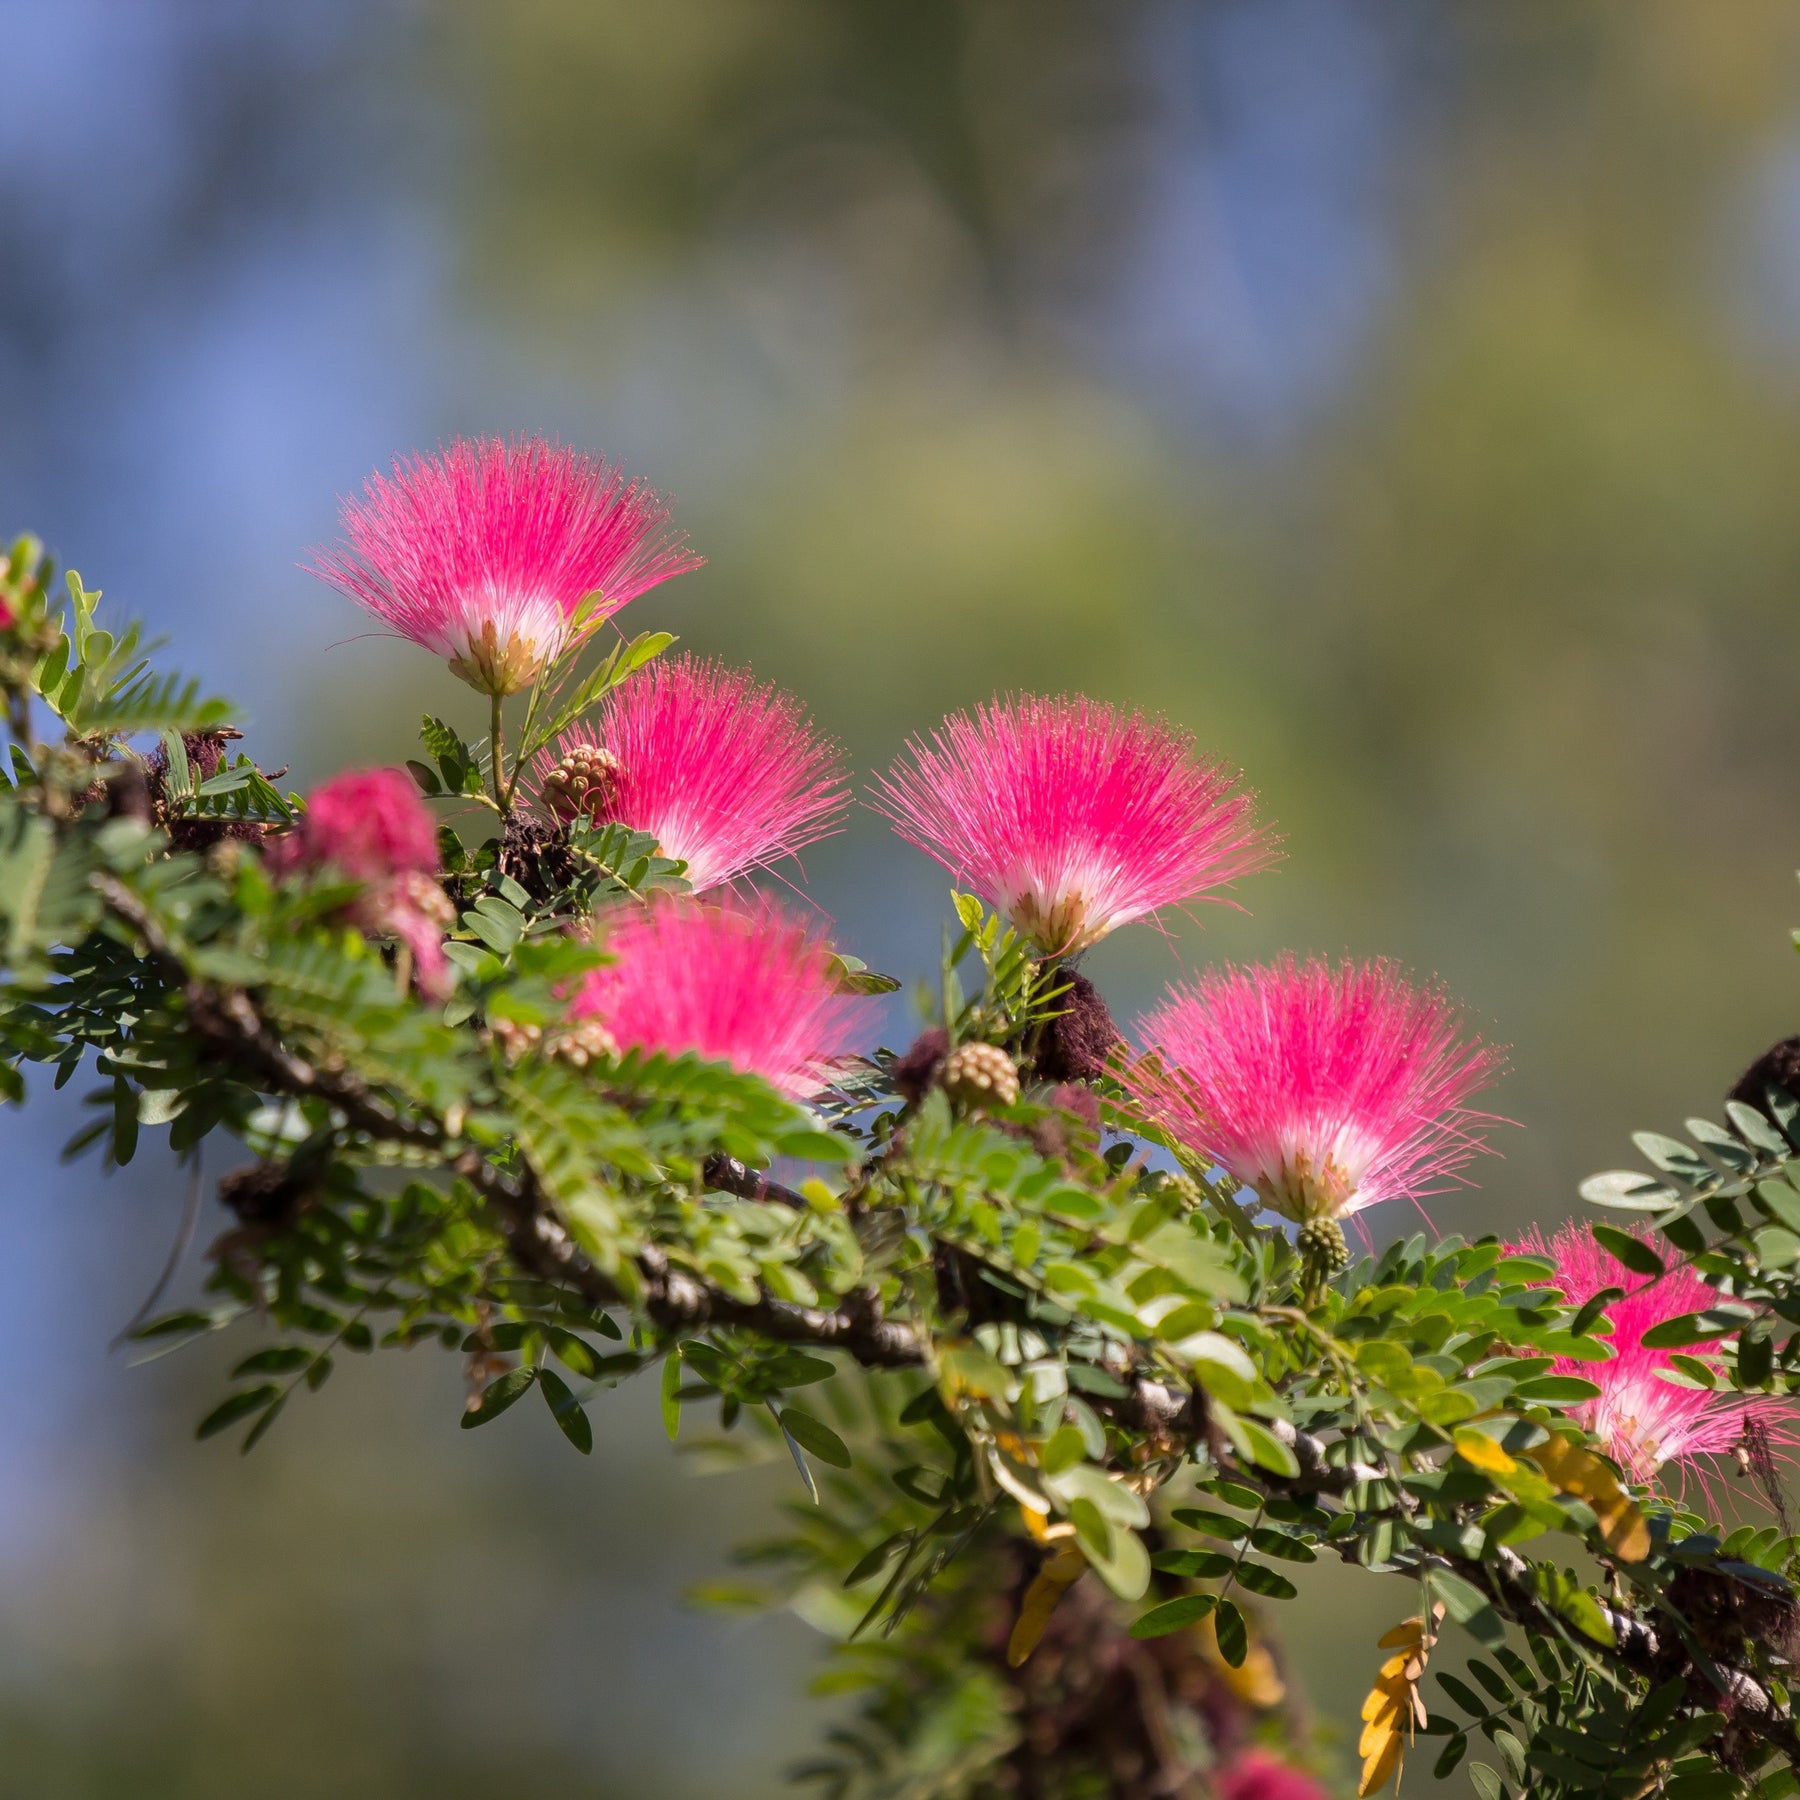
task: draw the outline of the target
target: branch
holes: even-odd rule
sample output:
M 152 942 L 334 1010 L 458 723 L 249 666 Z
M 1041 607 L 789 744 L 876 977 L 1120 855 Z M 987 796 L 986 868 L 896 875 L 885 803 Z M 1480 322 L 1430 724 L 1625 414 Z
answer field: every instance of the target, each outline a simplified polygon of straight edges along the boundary
M 180 992 L 198 1035 L 241 1072 L 249 1072 L 272 1093 L 326 1099 L 355 1128 L 380 1139 L 434 1151 L 489 1204 L 517 1266 L 538 1278 L 571 1286 L 593 1305 L 632 1305 L 667 1333 L 728 1326 L 781 1342 L 843 1351 L 864 1367 L 894 1369 L 930 1365 L 930 1338 L 913 1324 L 883 1318 L 873 1295 L 864 1291 L 834 1309 L 801 1306 L 762 1294 L 752 1301 L 739 1300 L 672 1262 L 662 1249 L 648 1246 L 635 1257 L 635 1293 L 627 1294 L 590 1261 L 558 1217 L 528 1166 L 518 1175 L 505 1174 L 427 1115 L 408 1116 L 348 1070 L 315 1066 L 280 1041 L 242 990 L 221 989 L 189 973 L 143 902 L 117 877 L 98 874 L 93 884 L 114 914 L 143 939 L 149 957 Z M 1122 1428 L 1156 1436 L 1197 1438 L 1206 1428 L 1204 1394 L 1151 1379 L 1121 1353 L 1112 1372 L 1129 1385 L 1127 1395 L 1092 1402 Z M 1388 1478 L 1390 1472 L 1362 1463 L 1332 1464 L 1325 1440 L 1274 1419 L 1268 1426 L 1294 1453 L 1300 1473 L 1288 1479 L 1244 1464 L 1216 1444 L 1215 1456 L 1267 1491 L 1344 1496 L 1359 1483 Z M 1409 1578 L 1432 1566 L 1455 1571 L 1478 1586 L 1503 1616 L 1518 1625 L 1562 1629 L 1536 1593 L 1527 1562 L 1502 1546 L 1491 1562 L 1431 1553 L 1396 1570 Z M 1800 1734 L 1788 1709 L 1752 1674 L 1729 1665 L 1712 1671 L 1734 1725 L 1800 1763 Z M 1685 1649 L 1667 1645 L 1651 1624 L 1599 1602 L 1615 1636 L 1617 1660 L 1638 1676 L 1658 1682 L 1688 1660 Z M 804 1197 L 729 1157 L 716 1153 L 704 1163 L 708 1185 L 747 1198 L 805 1206 Z
M 731 1193 L 741 1198 L 753 1201 L 775 1201 L 805 1210 L 809 1203 L 799 1192 L 773 1179 L 764 1172 L 751 1169 L 740 1160 L 722 1153 L 714 1153 L 706 1157 L 703 1166 L 703 1178 L 708 1188 Z
M 460 1149 L 439 1120 L 404 1116 L 358 1076 L 340 1068 L 323 1069 L 296 1054 L 267 1026 L 244 991 L 220 988 L 188 972 L 147 907 L 122 881 L 101 874 L 94 885 L 113 912 L 143 939 L 150 959 L 179 990 L 197 1034 L 239 1071 L 252 1073 L 269 1091 L 295 1098 L 323 1098 L 353 1126 L 375 1138 L 441 1153 L 449 1170 L 469 1183 L 492 1208 L 517 1263 L 533 1275 L 569 1284 L 596 1306 L 635 1302 L 660 1328 L 671 1332 L 721 1325 L 753 1331 L 779 1341 L 845 1350 L 867 1367 L 923 1366 L 928 1360 L 925 1341 L 913 1326 L 883 1319 L 871 1295 L 833 1310 L 800 1306 L 763 1295 L 753 1302 L 740 1301 L 670 1262 L 662 1250 L 649 1246 L 637 1255 L 637 1295 L 628 1296 L 589 1261 L 558 1218 L 528 1167 L 520 1176 L 505 1175 L 472 1147 Z M 804 1197 L 757 1175 L 732 1157 L 708 1158 L 708 1182 L 749 1197 L 781 1199 L 805 1207 Z

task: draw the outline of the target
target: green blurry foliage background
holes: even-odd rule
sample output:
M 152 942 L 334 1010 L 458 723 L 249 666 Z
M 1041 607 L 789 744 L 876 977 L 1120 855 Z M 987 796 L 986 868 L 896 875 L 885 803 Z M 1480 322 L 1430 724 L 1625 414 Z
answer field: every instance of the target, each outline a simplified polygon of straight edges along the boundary
M 9 510 L 253 707 L 253 750 L 304 778 L 405 753 L 414 715 L 473 703 L 419 653 L 378 639 L 293 565 L 372 465 L 460 430 L 546 429 L 620 457 L 667 489 L 709 566 L 632 611 L 800 691 L 867 774 L 943 712 L 1006 687 L 1071 688 L 1165 710 L 1245 768 L 1286 835 L 1287 863 L 1225 908 L 1103 944 L 1089 968 L 1124 1018 L 1180 966 L 1292 948 L 1390 953 L 1447 981 L 1512 1052 L 1503 1158 L 1430 1210 L 1441 1230 L 1509 1230 L 1569 1213 L 1579 1176 L 1618 1160 L 1627 1129 L 1705 1111 L 1755 1052 L 1800 1025 L 1790 957 L 1800 788 L 1800 17 L 1772 0 L 1506 5 L 999 0 L 315 1 L 260 22 L 174 1 L 4 0 L 17 93 L 0 158 L 0 227 L 16 248 L 0 303 L 0 470 Z M 216 1370 L 204 1357 L 128 1371 L 105 1347 L 153 1278 L 180 1209 L 172 1181 L 53 1168 L 74 1107 L 41 1096 L 7 1133 L 5 1302 L 22 1352 L 0 1404 L 0 1793 L 43 1797 L 772 1796 L 824 1713 L 797 1697 L 817 1648 L 803 1626 L 693 1614 L 677 1596 L 796 1489 L 788 1476 L 696 1480 L 658 1439 L 647 1394 L 602 1408 L 591 1467 L 530 1416 L 474 1438 L 456 1432 L 457 1371 L 416 1358 L 348 1372 L 246 1461 L 186 1438 Z M 856 953 L 905 976 L 930 966 L 944 905 L 937 873 L 866 816 L 806 858 L 809 889 Z M 1325 1576 L 1291 1653 L 1323 1718 L 1349 1721 L 1404 1593 Z

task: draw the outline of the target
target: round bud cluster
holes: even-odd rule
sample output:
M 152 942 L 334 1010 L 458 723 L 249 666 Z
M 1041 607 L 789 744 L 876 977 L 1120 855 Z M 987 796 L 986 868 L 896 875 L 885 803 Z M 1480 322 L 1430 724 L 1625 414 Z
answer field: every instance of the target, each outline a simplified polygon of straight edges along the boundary
M 546 1053 L 579 1069 L 586 1069 L 591 1063 L 615 1058 L 619 1053 L 619 1046 L 613 1034 L 597 1020 L 584 1020 L 561 1028 L 546 1040 Z
M 1204 1197 L 1200 1185 L 1185 1173 L 1178 1171 L 1160 1171 L 1145 1181 L 1146 1192 L 1154 1198 L 1172 1200 L 1185 1211 L 1192 1212 L 1202 1207 Z
M 977 1109 L 1006 1108 L 1018 1102 L 1020 1090 L 1017 1068 L 1006 1052 L 997 1046 L 979 1042 L 962 1044 L 949 1054 L 941 1068 L 940 1083 L 953 1100 Z
M 541 1027 L 504 1018 L 497 1018 L 490 1021 L 490 1033 L 508 1063 L 515 1063 L 537 1050 L 543 1038 Z
M 1351 1253 L 1341 1225 L 1335 1218 L 1321 1217 L 1306 1221 L 1296 1235 L 1295 1244 L 1311 1281 L 1320 1284 L 1343 1271 L 1351 1262 Z
M 413 914 L 427 926 L 447 931 L 456 923 L 456 913 L 454 905 L 437 881 L 418 870 L 407 870 L 394 877 L 391 889 L 384 897 L 390 906 Z
M 593 819 L 603 818 L 615 799 L 622 765 L 613 753 L 598 744 L 575 744 L 542 779 L 541 793 L 543 804 L 558 819 L 567 823 L 583 816 Z
M 547 1033 L 542 1027 L 501 1018 L 490 1023 L 491 1035 L 509 1063 L 516 1063 L 528 1055 L 539 1054 L 567 1063 L 583 1071 L 592 1063 L 618 1056 L 618 1045 L 611 1032 L 597 1021 L 587 1020 L 560 1026 Z

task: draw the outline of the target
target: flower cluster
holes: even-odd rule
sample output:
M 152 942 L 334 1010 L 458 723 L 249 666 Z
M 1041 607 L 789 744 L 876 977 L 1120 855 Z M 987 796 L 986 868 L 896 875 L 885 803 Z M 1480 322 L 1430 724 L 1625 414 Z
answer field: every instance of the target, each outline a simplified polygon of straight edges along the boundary
M 1792 1412 L 1785 1398 L 1687 1385 L 1670 1350 L 1645 1345 L 1645 1336 L 1656 1326 L 1676 1317 L 1705 1310 L 1716 1302 L 1716 1292 L 1691 1268 L 1677 1266 L 1664 1275 L 1636 1282 L 1580 1225 L 1569 1225 L 1547 1242 L 1535 1231 L 1513 1247 L 1514 1252 L 1544 1257 L 1555 1266 L 1554 1282 L 1568 1304 L 1580 1307 L 1604 1289 L 1626 1287 L 1628 1291 L 1605 1308 L 1612 1330 L 1612 1360 L 1597 1364 L 1558 1359 L 1552 1372 L 1588 1380 L 1601 1391 L 1576 1409 L 1576 1417 L 1635 1481 L 1649 1482 L 1663 1467 L 1736 1450 L 1753 1422 L 1780 1434 Z M 1678 1354 L 1703 1355 L 1709 1346 L 1702 1343 Z
M 799 701 L 774 686 L 758 685 L 748 672 L 685 656 L 658 662 L 607 696 L 593 721 L 578 725 L 540 757 L 536 774 L 540 805 L 558 817 L 615 821 L 656 837 L 663 855 L 686 862 L 686 877 L 696 892 L 707 891 L 796 852 L 832 831 L 851 798 L 839 775 L 839 747 L 812 728 Z
M 1495 1053 L 1463 1038 L 1442 995 L 1410 987 L 1386 964 L 1343 968 L 1286 962 L 1268 969 L 1218 973 L 1177 989 L 1144 1022 L 1149 1054 L 1120 1069 L 1127 1088 L 1193 1155 L 1221 1163 L 1276 1211 L 1301 1223 L 1335 1220 L 1382 1199 L 1419 1196 L 1453 1176 L 1480 1144 L 1468 1097 L 1494 1073 Z M 1274 842 L 1235 772 L 1167 723 L 1084 698 L 1024 696 L 983 704 L 911 742 L 871 796 L 899 832 L 1009 919 L 1045 959 L 1072 959 L 1117 927 L 1220 892 L 1274 860 Z M 534 440 L 474 440 L 398 466 L 344 511 L 348 549 L 323 557 L 317 570 L 394 628 L 445 657 L 458 674 L 497 699 L 531 684 L 601 620 L 651 585 L 695 564 L 668 529 L 668 506 L 601 460 Z M 726 887 L 834 830 L 848 801 L 837 747 L 814 729 L 793 697 L 715 662 L 680 656 L 638 672 L 538 757 L 527 787 L 551 821 L 615 821 L 651 835 L 699 893 Z M 784 969 L 812 1002 L 820 945 L 753 909 L 754 933 L 718 912 L 666 909 L 610 927 L 620 962 L 583 992 L 582 1006 L 627 1009 L 621 1043 L 706 1045 L 801 1092 L 831 1044 L 800 1045 L 788 1035 L 814 1013 L 770 1013 L 772 1036 L 751 1053 L 742 1001 Z M 668 962 L 652 988 L 621 971 L 637 952 Z M 1091 1079 L 1115 1037 L 1106 1016 L 1078 1073 Z M 348 834 L 335 852 L 341 867 L 356 859 Z M 389 896 L 398 874 L 370 877 Z M 758 933 L 766 955 L 744 961 Z M 436 866 L 415 856 L 413 879 Z M 423 975 L 437 957 L 415 950 Z
M 818 934 L 765 902 L 741 910 L 670 898 L 645 907 L 621 908 L 601 922 L 602 941 L 614 960 L 587 974 L 570 1010 L 572 1018 L 600 1023 L 622 1050 L 675 1054 L 691 1052 L 761 1076 L 793 1098 L 810 1098 L 829 1082 L 834 1064 L 859 1040 L 869 1002 L 837 990 L 830 951 Z
M 878 784 L 874 803 L 904 836 L 1005 916 L 1048 957 L 1074 956 L 1121 925 L 1205 896 L 1273 861 L 1273 840 L 1256 824 L 1253 801 L 1229 766 L 1197 756 L 1191 739 L 1167 725 L 1084 698 L 1023 696 L 949 717 L 929 739 L 910 740 L 907 755 Z
M 1384 1200 L 1415 1199 L 1444 1185 L 1481 1149 L 1482 1118 L 1465 1104 L 1497 1071 L 1499 1054 L 1462 1034 L 1455 1010 L 1438 990 L 1413 987 L 1387 962 L 1333 965 L 1285 958 L 1268 967 L 1213 972 L 1175 990 L 1142 1022 L 1150 1052 L 1122 1073 L 1138 1102 L 1196 1156 L 1222 1166 L 1272 1210 L 1299 1223 L 1344 1217 Z
M 414 979 L 427 997 L 443 998 L 450 972 L 442 941 L 453 920 L 453 910 L 436 879 L 441 866 L 434 825 L 406 772 L 387 768 L 341 774 L 314 790 L 296 826 L 270 842 L 265 861 L 275 875 L 332 873 L 359 884 L 362 891 L 343 908 L 346 921 L 369 933 L 396 937 L 410 957 Z
M 458 441 L 437 456 L 398 462 L 390 479 L 375 475 L 342 513 L 347 546 L 321 555 L 313 569 L 396 632 L 445 658 L 454 672 L 485 694 L 502 697 L 529 687 L 547 665 L 641 592 L 699 564 L 668 527 L 669 507 L 658 495 L 601 460 L 537 439 Z
M 1291 1764 L 1263 1750 L 1251 1749 L 1218 1772 L 1215 1782 L 1216 1800 L 1325 1800 L 1324 1790 L 1318 1783 Z

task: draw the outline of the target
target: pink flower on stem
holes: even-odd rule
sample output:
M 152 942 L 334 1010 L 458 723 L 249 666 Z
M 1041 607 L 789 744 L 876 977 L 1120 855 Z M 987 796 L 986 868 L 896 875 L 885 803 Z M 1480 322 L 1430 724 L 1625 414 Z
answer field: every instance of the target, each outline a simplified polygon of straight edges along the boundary
M 277 877 L 327 872 L 361 883 L 364 890 L 344 909 L 347 922 L 368 933 L 396 937 L 410 954 L 415 981 L 428 998 L 442 998 L 449 990 L 449 966 L 442 938 L 454 920 L 453 908 L 436 880 L 440 865 L 434 823 L 409 776 L 402 770 L 388 768 L 344 773 L 324 783 L 309 796 L 306 810 L 290 831 L 270 841 L 264 861 Z
M 829 949 L 820 936 L 765 902 L 740 913 L 680 897 L 617 911 L 603 922 L 604 944 L 615 960 L 587 974 L 569 1010 L 572 1020 L 598 1022 L 622 1049 L 676 1055 L 688 1052 L 761 1076 L 792 1098 L 806 1099 L 828 1084 L 831 1066 L 850 1050 L 870 1012 L 868 1001 L 836 991 Z
M 1465 1107 L 1468 1099 L 1499 1072 L 1500 1053 L 1462 1034 L 1456 1011 L 1441 991 L 1411 987 L 1394 966 L 1380 961 L 1334 968 L 1321 958 L 1301 964 L 1286 956 L 1273 966 L 1213 971 L 1171 994 L 1142 1021 L 1141 1034 L 1153 1055 L 1132 1063 L 1123 1078 L 1141 1105 L 1193 1153 L 1219 1163 L 1279 1214 L 1301 1223 L 1340 1218 L 1390 1198 L 1417 1198 L 1450 1182 L 1481 1148 L 1480 1127 L 1494 1121 Z
M 652 834 L 665 855 L 686 861 L 688 879 L 696 892 L 712 888 L 787 856 L 831 833 L 850 797 L 841 781 L 838 745 L 814 730 L 797 700 L 776 687 L 758 685 L 749 672 L 686 656 L 655 662 L 606 697 L 593 724 L 576 727 L 536 761 L 538 799 L 545 809 L 564 819 L 582 815 Z
M 1291 1764 L 1263 1750 L 1253 1749 L 1242 1754 L 1214 1776 L 1214 1790 L 1218 1800 L 1326 1800 L 1325 1791 L 1318 1783 Z
M 1255 823 L 1253 801 L 1229 766 L 1198 757 L 1191 737 L 1161 722 L 1083 698 L 1020 696 L 952 716 L 927 740 L 909 739 L 907 753 L 878 784 L 874 803 L 900 835 L 938 861 L 954 878 L 1000 911 L 1047 956 L 1072 956 L 1121 925 L 1201 896 L 1273 861 L 1273 839 Z
M 1552 1372 L 1579 1377 L 1601 1388 L 1598 1396 L 1575 1407 L 1574 1416 L 1633 1480 L 1647 1484 L 1663 1465 L 1731 1451 L 1744 1439 L 1747 1424 L 1788 1418 L 1790 1409 L 1782 1397 L 1684 1387 L 1663 1379 L 1663 1371 L 1675 1372 L 1674 1354 L 1704 1356 L 1708 1343 L 1690 1345 L 1677 1352 L 1645 1346 L 1643 1338 L 1656 1325 L 1686 1314 L 1705 1311 L 1717 1301 L 1716 1293 L 1692 1268 L 1678 1267 L 1659 1279 L 1632 1277 L 1583 1227 L 1572 1223 L 1547 1242 L 1535 1231 L 1511 1251 L 1546 1258 L 1556 1266 L 1553 1282 L 1570 1305 L 1579 1307 L 1607 1287 L 1625 1287 L 1627 1293 L 1604 1309 L 1612 1328 L 1613 1359 L 1601 1365 L 1558 1358 Z
M 17 622 L 17 615 L 7 598 L 0 595 L 0 631 L 8 630 Z
M 659 495 L 597 458 L 537 438 L 457 440 L 435 457 L 396 461 L 391 479 L 376 474 L 342 512 L 347 547 L 322 554 L 314 570 L 401 635 L 445 658 L 458 676 L 489 696 L 500 697 L 528 688 L 547 664 L 641 592 L 700 563 L 669 528 L 669 506 Z

